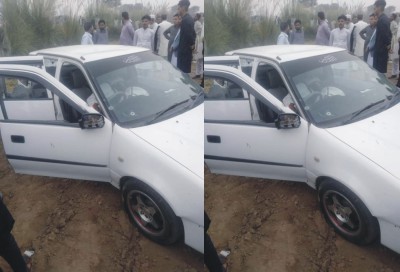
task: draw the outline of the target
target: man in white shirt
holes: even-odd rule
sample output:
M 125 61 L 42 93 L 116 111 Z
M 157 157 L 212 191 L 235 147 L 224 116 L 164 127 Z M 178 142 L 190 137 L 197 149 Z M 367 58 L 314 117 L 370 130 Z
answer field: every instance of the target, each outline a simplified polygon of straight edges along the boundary
M 167 15 L 162 13 L 161 17 L 161 21 L 162 20 L 158 27 L 157 35 L 157 39 L 156 52 L 161 56 L 167 59 L 168 53 L 168 39 L 164 36 L 164 32 L 172 26 L 172 23 L 169 22 L 165 19 L 167 19 Z
M 351 31 L 352 31 L 352 30 L 354 26 L 353 22 L 352 21 L 352 16 L 350 14 L 346 14 L 348 15 L 345 15 L 345 28 Z
M 149 22 L 148 27 L 154 31 L 154 32 L 156 31 L 158 27 L 158 23 L 156 21 L 156 16 L 153 14 L 151 14 L 149 18 L 150 18 Z
M 85 32 L 82 37 L 81 42 L 82 45 L 93 45 L 92 34 L 91 34 L 93 31 L 93 26 L 91 22 L 85 22 L 84 24 L 84 28 Z
M 142 28 L 136 30 L 134 35 L 133 44 L 135 46 L 147 48 L 151 50 L 153 50 L 154 46 L 153 41 L 154 43 L 154 32 L 153 30 L 149 28 L 149 23 L 151 19 L 149 15 L 146 15 L 142 17 Z
M 352 50 L 354 53 L 354 55 L 360 58 L 363 58 L 364 54 L 364 40 L 360 34 L 360 32 L 368 26 L 368 23 L 364 22 L 363 20 L 363 16 L 362 14 L 358 14 L 357 17 L 358 22 L 354 25 L 353 38 L 354 43 L 353 46 Z
M 338 17 L 338 28 L 335 29 L 331 31 L 329 43 L 330 46 L 338 47 L 343 48 L 349 50 L 350 40 L 350 31 L 344 27 L 346 20 L 346 15 L 342 15 Z
M 289 31 L 290 31 L 289 26 L 287 22 L 282 22 L 280 25 L 281 32 L 278 37 L 277 40 L 277 45 L 288 45 L 290 44 L 288 39 L 288 35 Z

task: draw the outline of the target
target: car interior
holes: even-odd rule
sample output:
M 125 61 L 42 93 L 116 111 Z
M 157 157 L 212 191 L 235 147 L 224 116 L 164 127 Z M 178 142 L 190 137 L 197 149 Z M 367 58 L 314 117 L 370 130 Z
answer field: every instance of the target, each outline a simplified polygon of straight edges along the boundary
M 288 91 L 284 83 L 282 78 L 277 70 L 270 65 L 262 63 L 257 67 L 256 78 L 256 82 L 258 83 L 265 89 L 279 100 L 283 101 L 284 97 L 288 95 Z M 256 99 L 255 103 L 261 120 L 268 123 L 271 123 L 275 121 L 277 117 L 277 114 L 257 99 Z
M 86 101 L 89 96 L 93 93 L 89 86 L 89 85 L 83 73 L 80 69 L 73 65 L 63 65 L 60 76 L 60 82 L 62 83 L 83 100 Z M 78 122 L 81 117 L 81 114 L 67 103 L 60 99 L 60 103 L 63 116 L 66 121 L 74 123 Z

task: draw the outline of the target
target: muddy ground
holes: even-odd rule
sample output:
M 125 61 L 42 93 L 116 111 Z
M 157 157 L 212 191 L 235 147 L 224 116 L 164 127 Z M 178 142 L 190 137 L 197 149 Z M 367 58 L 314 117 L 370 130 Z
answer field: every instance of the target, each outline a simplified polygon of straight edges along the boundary
M 229 272 L 258 271 L 317 271 L 340 271 L 391 272 L 400 271 L 400 256 L 379 244 L 375 244 L 365 247 L 360 247 L 350 243 L 338 236 L 326 223 L 319 209 L 316 192 L 305 184 L 300 183 L 241 177 L 237 177 L 211 174 L 207 172 L 205 178 L 205 208 L 212 220 L 209 231 L 210 236 L 215 244 L 217 250 L 230 249 L 232 254 L 228 258 Z
M 44 177 L 15 174 L 4 157 L 4 152 L 1 147 L 0 154 L 0 191 L 3 192 L 5 201 L 16 220 L 13 233 L 22 251 L 26 249 L 33 248 L 36 252 L 33 258 L 33 267 L 35 272 L 46 271 L 77 271 L 165 271 L 188 272 L 203 271 L 203 255 L 182 244 L 167 247 L 158 245 L 142 236 L 130 223 L 128 217 L 123 208 L 120 196 L 120 192 L 109 184 L 104 183 Z M 11 271 L 6 263 L 0 257 L 0 267 L 6 272 Z

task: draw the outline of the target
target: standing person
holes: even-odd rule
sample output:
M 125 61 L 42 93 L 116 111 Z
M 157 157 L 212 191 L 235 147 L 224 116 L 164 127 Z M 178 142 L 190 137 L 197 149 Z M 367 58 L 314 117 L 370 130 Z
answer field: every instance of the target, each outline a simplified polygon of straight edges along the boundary
M 84 45 L 93 45 L 92 35 L 93 31 L 93 26 L 91 22 L 85 22 L 84 24 L 84 28 L 85 32 L 82 37 L 81 40 L 81 44 Z
M 375 44 L 373 56 L 373 67 L 378 71 L 382 73 L 387 73 L 387 66 L 390 48 L 391 46 L 391 41 L 390 22 L 388 17 L 384 14 L 384 10 L 386 5 L 386 0 L 377 0 L 374 4 L 374 13 L 377 15 L 378 19 L 375 33 L 376 37 L 375 40 Z
M 396 78 L 399 73 L 399 63 L 398 65 L 399 60 L 399 56 L 397 46 L 397 42 L 398 34 L 397 36 L 398 29 L 398 25 L 396 21 L 397 17 L 397 13 L 392 13 L 390 20 L 391 20 L 390 26 L 390 30 L 392 35 L 391 45 L 390 58 L 392 61 L 392 72 L 391 79 Z
M 133 45 L 134 33 L 135 32 L 130 19 L 129 16 L 128 12 L 125 11 L 121 13 L 122 19 L 122 27 L 120 37 L 120 44 L 123 45 Z
M 149 22 L 148 27 L 154 31 L 154 32 L 156 31 L 158 27 L 158 23 L 156 21 L 156 17 L 153 13 L 152 15 L 151 13 Z
M 174 41 L 176 36 L 180 29 L 180 25 L 181 21 L 180 15 L 178 13 L 173 16 L 173 25 L 169 27 L 166 31 L 164 31 L 163 35 L 168 41 L 168 61 L 172 62 L 171 61 L 171 59 L 173 51 L 172 52 L 171 47 Z
M 158 30 L 156 34 L 157 36 L 156 53 L 166 59 L 167 59 L 168 53 L 168 40 L 164 35 L 165 31 L 171 27 L 172 25 L 171 23 L 167 21 L 167 15 L 162 13 L 161 17 L 161 21 L 159 24 Z
M 108 29 L 107 31 L 105 20 L 101 19 L 98 22 L 98 30 L 94 33 L 93 38 L 94 45 L 95 44 L 108 44 Z
M 14 236 L 10 233 L 13 227 L 15 222 L 12 216 L 7 207 L 3 201 L 2 195 L 0 193 L 0 254 L 8 263 L 14 271 L 23 272 L 30 271 L 30 269 L 27 265 L 16 242 Z
M 365 62 L 367 62 L 368 56 L 369 54 L 368 45 L 372 36 L 374 32 L 376 27 L 377 19 L 376 15 L 373 12 L 369 17 L 369 25 L 362 30 L 360 31 L 359 35 L 364 41 L 364 53 L 363 57 Z
M 188 14 L 188 9 L 190 5 L 189 0 L 180 0 L 178 4 L 178 11 L 182 19 L 181 24 L 179 38 L 179 45 L 177 53 L 177 66 L 182 72 L 187 73 L 191 72 L 192 55 L 195 45 L 195 41 L 194 22 L 193 18 Z
M 363 16 L 362 14 L 358 14 L 357 17 L 357 22 L 354 26 L 353 35 L 352 37 L 354 42 L 353 44 L 353 48 L 351 48 L 352 52 L 354 52 L 354 55 L 360 58 L 362 58 L 364 55 L 364 39 L 360 36 L 360 32 L 368 26 L 368 24 L 367 23 L 363 21 Z
M 349 45 L 350 39 L 350 32 L 349 30 L 345 28 L 346 16 L 341 14 L 338 18 L 338 27 L 331 31 L 329 42 L 329 45 L 332 46 L 343 48 L 348 50 L 350 49 Z
M 304 32 L 302 26 L 301 20 L 297 19 L 296 19 L 294 23 L 295 30 L 294 28 L 294 30 L 290 32 L 289 39 L 290 44 L 304 44 Z
M 346 18 L 345 23 L 345 28 L 351 31 L 352 31 L 354 27 L 354 23 L 352 21 L 352 16 L 349 14 L 348 14 L 344 17 Z
M 281 32 L 278 37 L 277 40 L 277 45 L 289 45 L 288 34 L 290 30 L 289 26 L 287 22 L 281 22 L 280 24 L 280 28 Z
M 156 26 L 154 29 L 152 29 L 154 33 L 153 47 L 152 49 L 157 55 L 158 53 L 158 46 L 159 42 L 158 37 L 159 39 L 159 34 L 160 24 L 162 20 L 161 21 L 161 16 L 157 14 L 155 20 L 157 25 Z
M 154 46 L 154 31 L 148 27 L 151 19 L 149 15 L 146 15 L 142 17 L 142 27 L 135 31 L 133 43 L 134 46 L 137 46 L 147 48 L 151 50 L 153 50 Z
M 400 27 L 398 30 L 398 46 L 399 48 L 398 53 L 400 57 Z M 399 75 L 397 84 L 396 86 L 400 88 L 400 75 Z M 399 60 L 399 67 L 400 65 L 400 58 Z
M 200 78 L 203 74 L 203 53 L 202 55 L 203 47 L 203 39 L 202 35 L 203 29 L 203 24 L 201 21 L 202 17 L 200 13 L 197 13 L 195 19 L 194 28 L 196 35 L 194 57 L 196 61 L 196 72 L 194 77 L 192 78 Z
M 327 21 L 326 21 L 324 12 L 321 11 L 317 13 L 318 19 L 318 24 L 319 24 L 316 36 L 316 44 L 319 45 L 329 45 L 330 34 L 330 30 Z

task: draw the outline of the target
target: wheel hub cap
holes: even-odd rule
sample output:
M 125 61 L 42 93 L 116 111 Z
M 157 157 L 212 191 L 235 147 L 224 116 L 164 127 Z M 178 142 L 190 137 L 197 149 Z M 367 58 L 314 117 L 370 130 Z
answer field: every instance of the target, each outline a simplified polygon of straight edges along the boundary
M 144 205 L 139 205 L 138 212 L 138 213 L 142 220 L 143 220 L 148 223 L 151 223 L 153 221 L 153 217 L 151 211 Z

